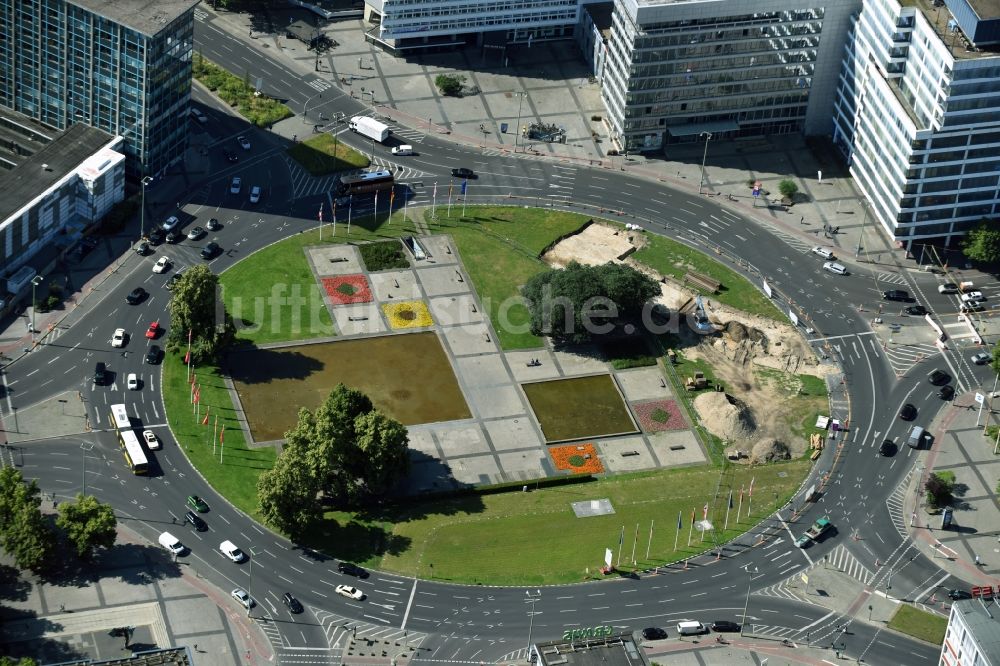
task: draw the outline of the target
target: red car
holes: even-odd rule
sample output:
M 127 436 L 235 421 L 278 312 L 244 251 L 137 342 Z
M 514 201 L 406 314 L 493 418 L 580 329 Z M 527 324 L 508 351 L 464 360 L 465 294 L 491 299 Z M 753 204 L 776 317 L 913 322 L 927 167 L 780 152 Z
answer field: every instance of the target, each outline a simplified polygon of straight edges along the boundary
M 149 326 L 146 332 L 145 337 L 149 339 L 153 339 L 157 338 L 161 330 L 160 326 L 158 321 L 153 321 Z

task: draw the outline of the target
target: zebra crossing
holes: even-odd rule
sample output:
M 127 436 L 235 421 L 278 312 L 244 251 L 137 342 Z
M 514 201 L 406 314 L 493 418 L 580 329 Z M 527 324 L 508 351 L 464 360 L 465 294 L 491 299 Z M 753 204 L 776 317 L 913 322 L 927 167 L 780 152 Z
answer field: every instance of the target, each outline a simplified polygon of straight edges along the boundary
M 816 603 L 806 596 L 807 584 L 802 582 L 802 575 L 808 576 L 810 572 L 820 567 L 837 570 L 854 578 L 864 585 L 869 584 L 874 576 L 873 572 L 866 567 L 842 545 L 838 546 L 820 561 L 815 563 L 805 571 L 797 571 L 780 582 L 757 591 L 753 594 L 761 596 L 786 599 L 807 604 Z
M 900 482 L 886 500 L 886 505 L 891 519 L 894 526 L 902 537 L 908 538 L 905 513 L 905 498 L 907 489 L 913 472 L 912 466 L 904 478 Z
M 333 87 L 335 85 L 328 81 L 318 78 L 306 82 L 306 84 L 319 92 L 323 92 Z
M 809 243 L 805 240 L 783 231 L 775 227 L 770 230 L 772 234 L 779 237 L 785 244 L 798 251 L 804 253 L 808 253 L 814 245 Z
M 890 272 L 878 272 L 876 276 L 876 284 L 891 284 L 903 286 L 908 286 L 908 283 L 904 275 Z
M 341 660 L 336 663 L 342 663 L 346 654 L 354 651 L 380 654 L 394 658 L 415 650 L 421 646 L 429 635 L 424 632 L 414 632 L 394 627 L 365 622 L 319 609 L 312 609 L 326 637 L 332 656 L 336 655 Z
M 194 19 L 197 21 L 205 21 L 209 15 L 206 11 L 196 8 L 194 11 Z
M 836 547 L 827 557 L 828 559 L 822 566 L 836 569 L 856 579 L 864 585 L 868 585 L 875 574 L 866 567 L 842 544 Z M 813 568 L 821 565 L 817 564 Z
M 332 191 L 339 176 L 336 174 L 318 177 L 312 176 L 296 162 L 286 156 L 285 160 L 288 166 L 292 184 L 293 198 L 297 199 L 326 193 Z M 430 176 L 429 172 L 396 163 L 384 158 L 377 157 L 372 162 L 373 168 L 389 169 L 393 171 L 397 182 L 404 182 L 426 178 Z

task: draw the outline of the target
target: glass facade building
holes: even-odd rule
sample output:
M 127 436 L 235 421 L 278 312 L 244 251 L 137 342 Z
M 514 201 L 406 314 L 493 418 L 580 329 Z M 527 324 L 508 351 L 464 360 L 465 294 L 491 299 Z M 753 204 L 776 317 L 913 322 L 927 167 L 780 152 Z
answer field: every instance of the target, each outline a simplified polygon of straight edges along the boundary
M 128 177 L 161 174 L 167 166 L 181 158 L 186 147 L 190 98 L 193 38 L 193 10 L 199 0 L 164 0 L 154 3 L 143 0 L 0 0 L 0 104 L 56 129 L 64 129 L 77 121 L 123 137 Z

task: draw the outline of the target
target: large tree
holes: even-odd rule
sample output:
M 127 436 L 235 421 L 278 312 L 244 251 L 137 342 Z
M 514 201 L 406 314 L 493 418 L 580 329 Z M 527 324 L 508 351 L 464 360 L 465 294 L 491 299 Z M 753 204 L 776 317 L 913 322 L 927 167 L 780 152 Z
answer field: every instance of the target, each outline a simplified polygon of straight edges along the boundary
M 965 255 L 972 260 L 985 263 L 995 263 L 1000 261 L 1000 224 L 995 220 L 984 219 L 977 227 L 969 231 L 962 243 L 962 248 Z
M 319 489 L 318 480 L 311 474 L 302 457 L 302 451 L 297 447 L 287 447 L 278 457 L 273 468 L 260 475 L 257 486 L 259 504 L 265 522 L 293 536 L 301 535 L 310 528 L 321 515 L 322 511 L 318 501 Z
M 26 483 L 20 471 L 12 467 L 5 467 L 0 470 L 0 544 L 14 559 L 18 567 L 38 571 L 46 564 L 54 543 L 53 534 L 40 509 L 41 502 L 40 491 L 35 480 Z
M 548 336 L 573 343 L 586 342 L 596 335 L 609 332 L 613 323 L 638 319 L 646 303 L 660 292 L 659 285 L 653 279 L 628 265 L 609 262 L 599 266 L 586 266 L 573 261 L 564 269 L 547 270 L 532 277 L 522 289 L 530 314 L 531 334 Z
M 218 279 L 206 265 L 200 264 L 186 270 L 173 289 L 169 305 L 171 321 L 167 345 L 169 351 L 187 353 L 189 333 L 191 337 L 191 355 L 195 362 L 212 361 L 232 341 L 235 330 L 231 319 L 226 312 L 218 287 Z
M 57 526 L 65 532 L 67 538 L 76 550 L 78 556 L 84 559 L 89 559 L 96 548 L 109 548 L 115 544 L 117 529 L 117 519 L 111 506 L 99 502 L 95 497 L 88 495 L 78 495 L 74 502 L 63 502 L 58 508 L 59 515 L 56 521 Z

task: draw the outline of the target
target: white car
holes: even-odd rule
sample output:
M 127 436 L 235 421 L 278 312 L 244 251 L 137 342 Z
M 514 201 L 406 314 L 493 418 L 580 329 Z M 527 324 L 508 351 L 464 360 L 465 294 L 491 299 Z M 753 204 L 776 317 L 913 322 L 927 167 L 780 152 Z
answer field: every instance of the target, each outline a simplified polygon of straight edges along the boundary
M 961 298 L 962 302 L 968 303 L 974 301 L 980 301 L 985 300 L 981 291 L 969 291 L 963 293 L 960 298 Z
M 246 559 L 246 555 L 230 541 L 226 540 L 221 543 L 219 547 L 220 551 L 228 557 L 232 561 L 237 563 L 242 562 Z
M 158 450 L 162 447 L 160 441 L 154 432 L 150 430 L 144 430 L 142 434 L 145 442 L 147 446 L 150 450 Z
M 361 591 L 354 587 L 346 585 L 338 585 L 335 589 L 336 593 L 355 600 L 361 600 L 364 596 Z
M 824 247 L 820 246 L 816 246 L 811 249 L 811 252 L 825 259 L 830 260 L 834 260 L 835 256 L 832 251 Z
M 119 328 L 114 331 L 113 336 L 111 342 L 112 347 L 116 348 L 120 348 L 124 346 L 126 339 L 126 333 L 123 328 Z
M 828 261 L 823 264 L 823 268 L 829 272 L 841 275 L 847 275 L 847 271 L 846 267 L 839 263 Z
M 170 264 L 170 259 L 166 256 L 161 256 L 154 265 L 153 272 L 160 274 L 165 272 L 169 268 Z
M 162 223 L 161 227 L 165 232 L 169 232 L 175 229 L 178 225 L 180 221 L 176 216 L 170 216 Z
M 128 390 L 139 390 L 139 381 L 136 373 L 129 373 L 127 376 L 127 386 Z
M 981 352 L 971 356 L 970 360 L 976 365 L 986 365 L 992 361 L 992 354 L 985 352 Z
M 250 193 L 250 202 L 255 204 L 259 202 L 261 194 L 261 188 L 258 186 L 252 186 Z
M 241 177 L 237 176 L 234 176 L 231 181 L 230 192 L 232 194 L 238 194 L 241 190 Z
M 251 146 L 250 142 L 247 138 L 243 136 L 239 136 L 237 139 L 241 147 L 245 150 L 250 150 Z
M 238 601 L 243 607 L 249 610 L 251 608 L 255 605 L 255 601 L 251 598 L 247 592 L 240 588 L 237 588 L 231 591 L 231 597 Z

